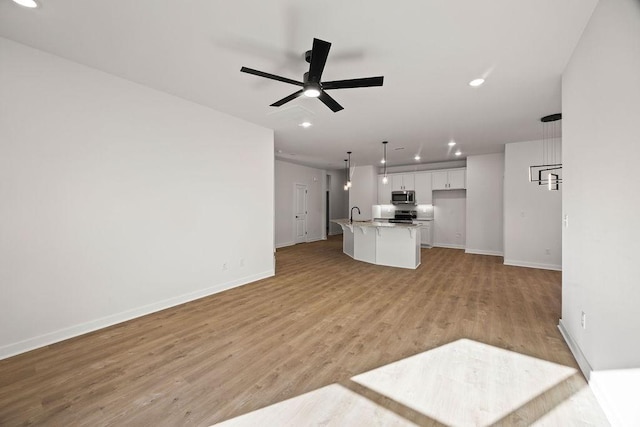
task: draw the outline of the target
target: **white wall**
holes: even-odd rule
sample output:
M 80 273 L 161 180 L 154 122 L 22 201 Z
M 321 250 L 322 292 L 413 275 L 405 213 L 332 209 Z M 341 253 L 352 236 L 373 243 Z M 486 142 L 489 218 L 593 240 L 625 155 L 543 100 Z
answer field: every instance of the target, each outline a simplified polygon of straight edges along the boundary
M 433 192 L 434 246 L 462 249 L 465 249 L 466 231 L 466 190 L 439 190 Z
M 273 276 L 273 132 L 195 104 L 0 38 L 0 331 L 0 359 L 21 352 L 264 277 Z M 244 209 L 229 216 L 228 201 L 243 194 Z
M 557 191 L 549 191 L 546 186 L 540 186 L 528 180 L 529 166 L 540 164 L 543 154 L 543 140 L 505 144 L 504 200 L 504 264 L 558 270 L 562 269 L 561 205 L 562 187 Z
M 471 253 L 503 256 L 503 212 L 504 153 L 473 156 L 467 157 L 466 182 L 466 252 Z
M 359 216 L 354 209 L 354 219 L 363 220 L 368 220 L 372 219 L 372 213 L 373 205 L 377 205 L 377 168 L 373 166 L 360 166 L 352 168 L 351 175 L 352 186 L 349 192 L 349 197 L 348 210 L 355 206 L 359 207 L 361 213 Z
M 578 358 L 584 357 L 591 370 L 598 371 L 640 368 L 640 228 L 637 223 L 640 201 L 640 175 L 637 170 L 640 152 L 640 3 L 636 0 L 600 0 L 563 75 L 563 140 L 564 178 L 563 214 L 568 215 L 568 227 L 563 229 L 563 285 L 561 326 L 577 348 Z M 631 396 L 640 396 L 640 386 L 637 375 L 622 375 L 619 381 L 608 382 L 602 375 L 602 394 L 616 402 L 616 390 L 607 388 L 607 384 L 617 383 L 614 387 Z M 640 425 L 640 412 L 636 399 L 618 412 L 621 419 L 619 425 Z M 586 329 L 581 328 L 580 317 L 583 310 L 586 315 Z
M 303 184 L 307 186 L 307 206 L 308 210 L 307 219 L 307 242 L 325 239 L 325 185 L 325 171 L 279 160 L 275 160 L 275 239 L 276 247 L 281 247 L 293 245 L 295 241 L 294 236 L 294 192 L 295 184 Z
M 326 172 L 330 183 L 329 187 L 330 197 L 329 207 L 330 209 L 330 219 L 343 219 L 348 217 L 348 192 L 344 190 L 345 179 L 346 179 L 344 170 L 331 170 Z M 330 235 L 342 234 L 342 228 L 337 224 L 330 222 Z

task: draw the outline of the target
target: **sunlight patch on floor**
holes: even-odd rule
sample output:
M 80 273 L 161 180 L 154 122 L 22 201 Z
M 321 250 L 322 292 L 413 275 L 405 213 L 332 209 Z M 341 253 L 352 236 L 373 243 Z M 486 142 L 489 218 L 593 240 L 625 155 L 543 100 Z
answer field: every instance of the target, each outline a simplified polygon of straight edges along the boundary
M 358 426 L 362 425 L 373 426 L 392 426 L 402 427 L 415 425 L 407 420 L 359 395 L 337 384 L 333 384 L 313 391 L 243 415 L 215 425 L 217 426 L 234 427 L 277 426 Z
M 218 424 L 222 426 L 298 426 L 302 425 L 341 426 L 347 425 L 388 426 L 405 426 L 416 425 L 412 421 L 421 419 L 450 426 L 528 425 L 547 426 L 605 426 L 609 425 L 593 394 L 576 369 L 467 339 L 462 339 L 355 376 L 341 385 L 333 384 Z M 400 404 L 401 408 L 389 406 L 389 399 Z
M 576 373 L 576 369 L 466 339 L 462 339 L 426 352 L 395 362 L 352 378 L 355 382 L 403 404 L 433 419 L 451 426 L 487 426 L 500 421 L 514 411 Z M 566 410 L 560 416 L 571 416 Z
M 609 426 L 609 423 L 602 412 L 590 387 L 585 386 L 577 392 L 556 406 L 534 423 L 532 426 L 541 427 L 551 426 L 576 427 L 594 427 Z

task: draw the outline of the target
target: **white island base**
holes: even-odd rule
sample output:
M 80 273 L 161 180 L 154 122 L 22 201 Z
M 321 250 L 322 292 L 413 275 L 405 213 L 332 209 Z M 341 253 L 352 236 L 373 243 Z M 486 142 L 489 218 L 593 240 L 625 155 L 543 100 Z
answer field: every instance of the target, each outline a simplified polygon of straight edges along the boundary
M 368 221 L 356 221 L 352 223 L 346 219 L 331 221 L 340 225 L 343 231 L 343 252 L 354 259 L 361 261 L 379 265 L 413 269 L 417 268 L 420 264 L 420 224 L 409 224 L 387 223 Z

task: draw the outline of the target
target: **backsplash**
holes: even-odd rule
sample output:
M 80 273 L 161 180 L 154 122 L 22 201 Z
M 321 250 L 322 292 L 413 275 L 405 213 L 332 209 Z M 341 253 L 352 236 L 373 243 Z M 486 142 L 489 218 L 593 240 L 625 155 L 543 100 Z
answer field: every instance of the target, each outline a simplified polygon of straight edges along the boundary
M 393 218 L 395 213 L 396 207 L 395 205 L 372 205 L 372 218 Z M 434 214 L 433 205 L 429 204 L 430 205 L 418 205 L 414 207 L 412 205 L 411 209 L 417 210 L 417 215 L 418 219 L 433 219 Z M 408 209 L 408 206 L 404 206 L 400 209 Z

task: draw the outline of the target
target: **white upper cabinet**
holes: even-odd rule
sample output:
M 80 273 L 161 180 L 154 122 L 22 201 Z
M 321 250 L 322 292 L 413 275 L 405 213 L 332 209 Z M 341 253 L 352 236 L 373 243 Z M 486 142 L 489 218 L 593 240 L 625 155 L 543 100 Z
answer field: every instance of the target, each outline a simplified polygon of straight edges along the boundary
M 457 170 L 453 170 L 449 171 L 448 175 L 449 181 L 449 189 L 466 189 L 466 170 L 462 169 Z
M 457 170 L 437 171 L 432 172 L 432 190 L 441 190 L 464 189 L 466 188 L 466 174 L 464 169 L 455 169 Z
M 414 186 L 416 197 L 417 204 L 432 204 L 432 172 L 417 172 L 414 176 L 415 186 Z
M 383 185 L 383 175 L 378 175 L 378 188 L 377 204 L 391 204 L 391 191 L 415 190 L 416 195 L 416 203 L 419 205 L 427 205 L 433 202 L 432 190 L 441 190 L 466 189 L 466 169 L 452 169 L 450 170 L 442 170 L 388 174 L 388 183 Z
M 392 191 L 413 190 L 415 189 L 414 177 L 414 173 L 409 173 L 405 174 L 398 174 L 388 175 L 391 179 L 392 183 Z
M 390 176 L 388 176 L 388 181 L 385 185 L 383 182 L 384 175 L 378 175 L 378 204 L 383 205 L 387 205 L 391 204 L 392 180 Z

